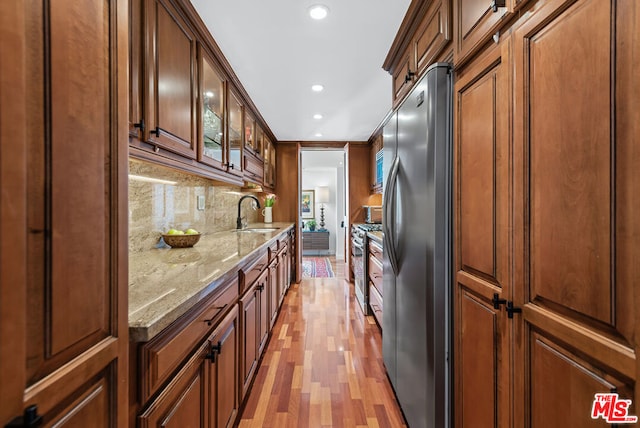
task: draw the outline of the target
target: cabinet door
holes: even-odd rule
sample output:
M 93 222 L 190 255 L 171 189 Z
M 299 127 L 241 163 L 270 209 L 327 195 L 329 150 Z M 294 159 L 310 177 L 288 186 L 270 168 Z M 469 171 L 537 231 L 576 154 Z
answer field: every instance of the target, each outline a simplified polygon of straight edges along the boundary
M 149 406 L 145 412 L 138 419 L 140 428 L 157 428 L 161 427 L 174 428 L 192 427 L 209 428 L 209 407 L 207 380 L 210 363 L 205 357 L 209 354 L 210 346 L 207 341 L 175 376 L 169 384 Z
M 510 378 L 510 355 L 513 321 L 507 317 L 503 303 L 494 308 L 494 301 L 510 299 L 512 292 L 510 277 L 509 245 L 509 130 L 510 46 L 508 38 L 499 46 L 494 46 L 469 67 L 458 72 L 455 88 L 454 199 L 455 224 L 454 335 L 455 360 L 454 365 L 455 393 L 454 406 L 456 425 L 460 427 L 509 427 L 511 401 Z
M 514 121 L 515 193 L 515 283 L 520 284 L 513 302 L 524 312 L 516 316 L 519 321 L 516 361 L 523 363 L 516 370 L 516 396 L 529 398 L 515 401 L 519 412 L 516 417 L 529 427 L 569 426 L 605 426 L 604 419 L 592 420 L 591 411 L 596 393 L 617 393 L 621 399 L 631 399 L 634 406 L 628 414 L 638 416 L 638 261 L 640 257 L 639 222 L 640 196 L 637 190 L 640 179 L 639 133 L 640 101 L 637 90 L 640 14 L 637 1 L 589 0 L 567 1 L 547 1 L 514 33 L 515 73 L 521 78 L 516 82 Z
M 239 370 L 240 364 L 238 316 L 238 309 L 236 305 L 207 340 L 214 351 L 215 356 L 211 361 L 210 367 L 211 373 L 209 384 L 210 391 L 209 396 L 210 426 L 216 428 L 225 428 L 233 426 L 238 411 L 239 395 Z
M 414 45 L 410 43 L 397 65 L 395 70 L 393 70 L 392 79 L 393 98 L 394 103 L 407 94 L 413 83 L 416 72 L 416 67 L 415 50 Z
M 265 155 L 264 150 L 264 133 L 261 127 L 256 123 L 255 132 L 256 136 L 255 141 L 255 151 L 259 158 L 264 159 Z
M 454 64 L 458 65 L 479 49 L 485 43 L 491 38 L 500 24 L 510 16 L 506 5 L 513 0 L 453 0 L 454 4 L 454 34 L 455 32 Z M 502 7 L 492 8 L 494 4 L 502 4 Z
M 279 298 L 278 287 L 278 262 L 276 257 L 276 262 L 271 264 L 268 269 L 269 275 L 268 281 L 269 295 L 269 303 L 270 325 L 271 329 L 275 323 L 277 316 L 279 307 L 278 302 Z
M 243 106 L 239 98 L 233 91 L 229 91 L 228 104 L 228 157 L 226 161 L 228 172 L 238 175 L 242 175 L 242 151 L 244 143 Z
M 245 149 L 255 154 L 256 152 L 256 125 L 255 120 L 251 114 L 249 113 L 248 109 L 245 109 L 244 114 L 244 137 Z
M 22 2 L 0 2 L 1 48 L 4 60 L 0 63 L 1 135 L 0 153 L 1 217 L 0 256 L 0 378 L 0 419 L 4 425 L 30 405 L 36 405 L 45 426 L 126 426 L 128 341 L 127 298 L 127 126 L 127 32 L 128 1 L 108 0 L 89 2 L 54 2 L 30 0 Z
M 259 294 L 259 308 L 258 331 L 258 358 L 262 353 L 267 343 L 270 331 L 270 321 L 271 319 L 269 311 L 269 291 L 268 276 L 269 270 L 266 269 L 257 281 Z
M 143 138 L 143 111 L 142 107 L 143 93 L 142 89 L 143 75 L 142 67 L 143 57 L 143 36 L 144 30 L 142 17 L 144 0 L 130 0 L 129 3 L 129 136 L 135 138 Z
M 147 0 L 147 30 L 146 59 L 148 100 L 145 106 L 148 118 L 146 133 L 148 142 L 192 159 L 196 158 L 197 137 L 196 132 L 196 94 L 197 89 L 196 68 L 196 37 L 180 14 L 169 0 Z
M 200 85 L 199 90 L 200 101 L 199 106 L 200 117 L 199 126 L 199 154 L 198 161 L 218 168 L 224 169 L 226 145 L 225 140 L 225 79 L 214 64 L 213 60 L 206 52 L 203 47 L 199 46 Z
M 258 283 L 255 283 L 240 301 L 240 307 L 242 334 L 240 335 L 241 339 L 241 348 L 242 362 L 241 369 L 242 380 L 241 401 L 244 397 L 249 387 L 256 368 L 259 357 L 258 350 L 258 341 L 260 314 L 260 298 L 261 294 Z

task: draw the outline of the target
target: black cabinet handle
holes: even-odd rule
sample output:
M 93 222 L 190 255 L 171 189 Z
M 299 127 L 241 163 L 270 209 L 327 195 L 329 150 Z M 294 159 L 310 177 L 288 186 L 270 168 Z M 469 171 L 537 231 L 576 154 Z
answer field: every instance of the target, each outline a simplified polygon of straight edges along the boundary
M 514 307 L 512 301 L 508 301 L 510 302 L 507 302 L 506 307 L 507 314 L 509 319 L 512 319 L 514 313 L 521 313 L 522 311 L 522 309 L 518 307 Z
M 42 417 L 38 414 L 37 405 L 29 405 L 24 411 L 23 415 L 15 418 L 7 424 L 6 423 L 5 428 L 28 428 L 37 427 L 42 424 Z
M 216 317 L 227 305 L 228 304 L 226 304 L 221 307 L 215 307 L 215 309 L 219 309 L 218 310 L 215 315 L 211 316 L 213 317 L 209 319 L 205 319 L 204 322 L 206 322 L 208 326 L 211 326 L 213 321 Z
M 156 129 L 150 131 L 150 134 L 155 134 L 157 138 L 158 137 L 160 136 L 161 131 L 159 127 L 154 128 Z
M 208 359 L 213 363 L 217 362 L 216 361 L 216 356 L 221 354 L 221 342 L 218 341 L 216 345 L 211 344 L 209 353 L 203 358 Z
M 413 72 L 409 70 L 406 76 L 405 77 L 405 83 L 408 83 L 412 81 L 413 76 L 415 76 L 415 72 Z
M 264 289 L 265 288 L 263 283 L 262 283 L 258 285 L 257 288 L 258 290 L 262 292 Z
M 498 293 L 494 293 L 492 300 L 493 305 L 494 309 L 500 309 L 500 305 L 508 303 L 506 299 L 499 299 L 499 295 Z
M 144 132 L 145 126 L 144 119 L 141 119 L 140 122 L 136 123 L 133 124 L 134 127 L 141 130 L 143 132 Z

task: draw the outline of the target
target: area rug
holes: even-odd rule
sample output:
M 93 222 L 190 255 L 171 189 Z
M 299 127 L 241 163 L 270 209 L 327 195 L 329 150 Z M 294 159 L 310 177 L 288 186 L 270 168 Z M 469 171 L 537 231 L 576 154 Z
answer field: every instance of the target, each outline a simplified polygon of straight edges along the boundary
M 334 273 L 329 259 L 325 257 L 303 257 L 302 264 L 302 278 L 313 278 L 334 277 Z

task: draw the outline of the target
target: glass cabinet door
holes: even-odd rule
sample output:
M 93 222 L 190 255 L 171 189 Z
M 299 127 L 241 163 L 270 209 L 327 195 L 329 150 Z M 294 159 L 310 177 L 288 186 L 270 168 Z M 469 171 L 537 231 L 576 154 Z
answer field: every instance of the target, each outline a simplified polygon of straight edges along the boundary
M 254 149 L 257 155 L 263 158 L 264 156 L 263 152 L 263 148 L 264 134 L 260 126 L 256 124 L 256 135 Z
M 229 101 L 228 105 L 229 113 L 228 140 L 229 144 L 229 157 L 227 162 L 229 165 L 229 172 L 233 172 L 237 174 L 242 173 L 242 160 L 243 130 L 243 110 L 242 105 L 235 94 L 230 91 Z
M 244 135 L 245 147 L 250 148 L 251 151 L 255 151 L 255 121 L 253 117 L 245 109 L 244 124 L 244 128 L 245 130 Z
M 210 58 L 201 50 L 201 70 L 200 74 L 201 78 L 200 91 L 202 122 L 201 120 L 200 143 L 201 147 L 199 160 L 204 163 L 221 168 L 224 161 L 224 109 L 225 103 L 224 80 L 214 66 Z

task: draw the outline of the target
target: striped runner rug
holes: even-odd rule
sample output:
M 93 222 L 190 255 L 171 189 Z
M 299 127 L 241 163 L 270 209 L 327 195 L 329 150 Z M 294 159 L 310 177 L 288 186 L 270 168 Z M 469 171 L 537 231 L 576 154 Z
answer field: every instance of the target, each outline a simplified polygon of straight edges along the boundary
M 302 264 L 302 278 L 313 278 L 334 277 L 334 274 L 331 263 L 329 259 L 325 257 L 303 257 Z

